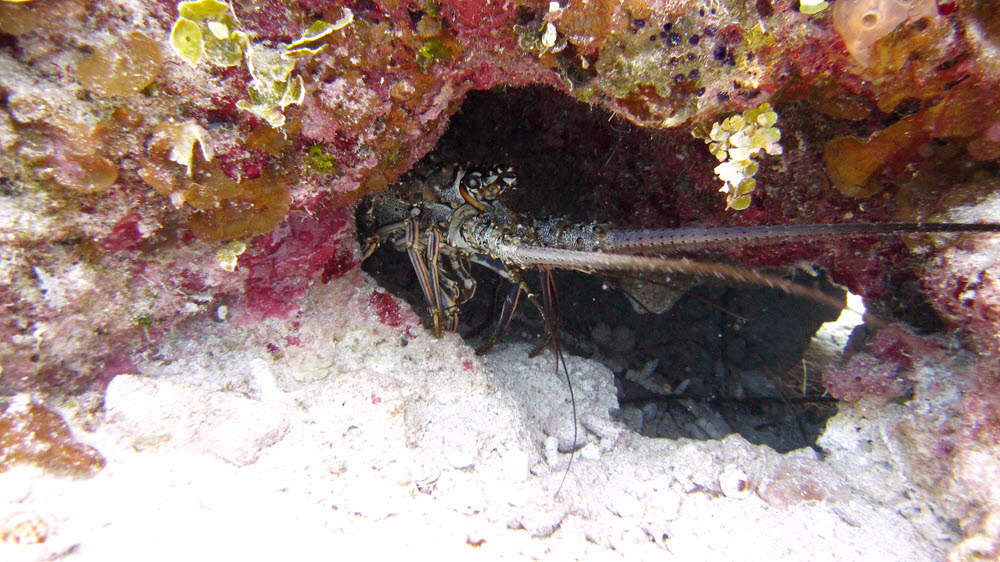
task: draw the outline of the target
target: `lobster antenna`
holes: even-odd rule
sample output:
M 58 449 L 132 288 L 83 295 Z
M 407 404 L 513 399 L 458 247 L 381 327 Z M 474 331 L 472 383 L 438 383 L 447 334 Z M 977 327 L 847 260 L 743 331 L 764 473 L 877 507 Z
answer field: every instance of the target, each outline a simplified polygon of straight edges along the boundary
M 559 344 L 557 329 L 554 319 L 559 313 L 558 297 L 556 292 L 554 280 L 551 269 L 542 268 L 542 293 L 544 310 L 543 315 L 546 325 L 546 330 L 549 331 L 555 363 L 555 376 L 559 376 L 560 364 L 567 382 L 571 401 L 573 428 L 573 440 L 566 470 L 553 497 L 557 499 L 563 487 L 571 470 L 575 454 L 575 450 L 578 439 L 578 418 L 575 397 L 571 377 Z
M 808 239 L 896 235 L 903 234 L 964 233 L 1000 233 L 1000 223 L 858 223 L 769 225 L 729 227 L 693 227 L 662 229 L 612 229 L 600 224 L 574 225 L 564 221 L 548 219 L 534 221 L 532 231 L 538 236 L 531 244 L 547 247 L 598 252 L 617 252 L 640 253 L 685 249 L 724 243 L 747 244 L 777 243 Z
M 915 233 L 947 233 L 1000 232 L 1000 224 L 988 223 L 837 223 L 829 224 L 769 225 L 737 227 L 662 229 L 638 230 L 611 230 L 601 244 L 604 250 L 615 251 L 652 251 L 665 248 L 679 248 L 728 242 L 753 243 L 792 241 L 806 238 L 897 235 Z
M 686 274 L 704 278 L 713 278 L 778 289 L 788 293 L 812 299 L 842 310 L 844 304 L 819 291 L 775 276 L 764 274 L 748 268 L 714 263 L 697 263 L 682 259 L 675 259 L 557 249 L 523 245 L 517 245 L 509 248 L 509 257 L 520 267 L 547 267 L 576 270 L 587 273 L 600 272 L 641 272 L 675 274 Z

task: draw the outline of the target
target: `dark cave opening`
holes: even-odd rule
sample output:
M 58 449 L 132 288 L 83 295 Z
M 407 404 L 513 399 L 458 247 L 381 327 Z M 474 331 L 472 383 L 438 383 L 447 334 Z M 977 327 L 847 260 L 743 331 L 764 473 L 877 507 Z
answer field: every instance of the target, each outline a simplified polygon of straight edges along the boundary
M 566 352 L 601 361 L 615 373 L 621 409 L 617 414 L 632 429 L 651 437 L 709 439 L 737 432 L 754 444 L 766 444 L 781 452 L 813 445 L 836 409 L 836 401 L 826 395 L 819 379 L 824 365 L 811 364 L 804 356 L 821 324 L 837 319 L 840 310 L 775 290 L 673 280 L 666 286 L 655 278 L 593 276 L 574 272 L 555 273 L 560 304 L 559 341 Z M 518 175 L 518 188 L 504 197 L 505 205 L 520 216 L 560 217 L 576 222 L 605 221 L 622 228 L 667 227 L 691 224 L 700 204 L 721 207 L 716 193 L 697 188 L 712 171 L 714 159 L 685 132 L 647 131 L 545 87 L 471 92 L 428 161 L 476 167 L 511 165 Z M 496 308 L 510 285 L 485 267 L 471 266 L 478 292 L 461 310 L 459 333 L 477 346 L 496 323 Z M 417 278 L 406 254 L 382 246 L 365 264 L 366 271 L 425 315 L 426 307 Z M 503 336 L 535 343 L 545 326 L 538 312 L 529 305 L 520 306 Z M 768 269 L 842 300 L 847 293 L 823 275 L 787 268 Z M 685 253 L 689 259 L 733 261 L 730 252 Z M 643 309 L 676 301 L 659 315 Z M 538 292 L 538 276 L 529 272 L 526 280 Z M 674 180 L 669 189 L 658 183 L 665 176 Z

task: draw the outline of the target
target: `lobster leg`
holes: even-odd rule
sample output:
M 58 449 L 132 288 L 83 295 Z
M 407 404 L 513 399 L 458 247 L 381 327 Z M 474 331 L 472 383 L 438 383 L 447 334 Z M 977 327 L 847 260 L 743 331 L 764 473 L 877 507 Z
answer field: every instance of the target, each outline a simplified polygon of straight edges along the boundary
M 484 339 L 476 350 L 476 355 L 484 355 L 490 352 L 496 345 L 505 331 L 511 320 L 519 302 L 522 291 L 522 287 L 517 284 L 513 284 L 508 291 L 501 308 L 497 322 L 492 334 Z
M 425 253 L 426 267 L 429 278 L 428 283 L 431 295 L 426 295 L 430 300 L 430 305 L 435 312 L 435 333 L 438 329 L 438 318 L 443 318 L 445 308 L 441 281 L 439 260 L 440 256 L 440 239 L 438 231 L 433 227 L 427 230 L 427 239 L 425 247 Z
M 441 288 L 437 262 L 439 244 L 436 236 L 430 236 L 424 252 L 430 257 L 431 267 L 429 268 L 424 256 L 420 251 L 420 235 L 418 223 L 413 220 L 406 220 L 405 225 L 405 243 L 408 255 L 417 277 L 432 317 L 434 337 L 440 337 L 444 328 L 443 322 L 444 312 L 441 297 Z
M 529 356 L 536 357 L 552 339 L 556 329 L 556 322 L 558 305 L 555 299 L 554 286 L 550 271 L 542 269 L 542 302 L 539 302 L 538 297 L 523 280 L 520 274 L 522 270 L 516 269 L 506 269 L 503 275 L 512 285 L 508 292 L 503 304 L 493 332 L 489 337 L 485 338 L 476 351 L 480 355 L 486 354 L 496 345 L 508 326 L 523 294 L 525 298 L 537 309 L 544 322 L 544 331 Z
M 474 296 L 477 286 L 475 281 L 470 274 L 463 259 L 445 254 L 442 261 L 443 275 L 441 275 L 445 312 L 449 322 L 448 330 L 457 331 L 460 308 Z
M 361 248 L 361 260 L 362 262 L 368 259 L 381 244 L 381 239 L 376 234 L 367 238 Z
M 560 310 L 553 271 L 547 268 L 539 268 L 541 283 L 542 307 L 542 314 L 545 326 L 544 331 L 529 356 L 534 357 L 541 353 L 547 344 L 551 341 L 557 350 L 558 348 L 557 338 L 560 328 L 561 310 Z
M 367 260 L 383 242 L 390 239 L 396 234 L 405 230 L 405 221 L 403 222 L 393 223 L 383 227 L 373 234 L 367 237 L 361 247 L 361 262 Z

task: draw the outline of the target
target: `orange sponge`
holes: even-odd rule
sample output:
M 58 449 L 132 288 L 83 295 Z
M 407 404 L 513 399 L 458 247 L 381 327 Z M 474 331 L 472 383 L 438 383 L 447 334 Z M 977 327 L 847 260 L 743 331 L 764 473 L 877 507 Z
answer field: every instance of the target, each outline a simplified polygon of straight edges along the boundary
M 848 50 L 854 58 L 865 66 L 869 64 L 872 54 L 872 44 L 890 33 L 906 20 L 913 21 L 925 16 L 937 16 L 935 0 L 840 0 L 834 4 L 833 11 L 834 27 L 844 40 Z

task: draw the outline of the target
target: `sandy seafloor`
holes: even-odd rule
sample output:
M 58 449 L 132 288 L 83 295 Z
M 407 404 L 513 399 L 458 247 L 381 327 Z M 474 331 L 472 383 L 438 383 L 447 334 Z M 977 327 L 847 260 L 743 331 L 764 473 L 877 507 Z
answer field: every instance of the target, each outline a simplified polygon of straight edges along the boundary
M 906 479 L 901 453 L 885 428 L 927 404 L 899 404 L 870 412 L 845 407 L 821 437 L 824 459 L 810 448 L 782 455 L 733 435 L 718 442 L 643 438 L 613 421 L 609 410 L 618 407 L 611 372 L 599 363 L 567 357 L 576 392 L 580 441 L 585 439 L 557 496 L 569 456 L 557 450 L 574 439 L 566 383 L 553 374 L 551 353 L 529 360 L 527 345 L 505 344 L 482 359 L 454 333 L 434 340 L 404 303 L 401 326 L 385 326 L 369 309 L 374 284 L 358 271 L 352 277 L 312 288 L 301 314 L 290 320 L 249 323 L 201 316 L 173 331 L 156 349 L 135 358 L 139 375 L 114 378 L 105 396 L 94 394 L 69 400 L 60 407 L 79 440 L 97 448 L 107 461 L 107 467 L 89 480 L 54 478 L 24 466 L 0 475 L 0 502 L 6 515 L 31 519 L 48 529 L 48 540 L 36 545 L 0 544 L 0 560 L 333 560 L 377 558 L 611 560 L 939 560 L 958 537 Z

